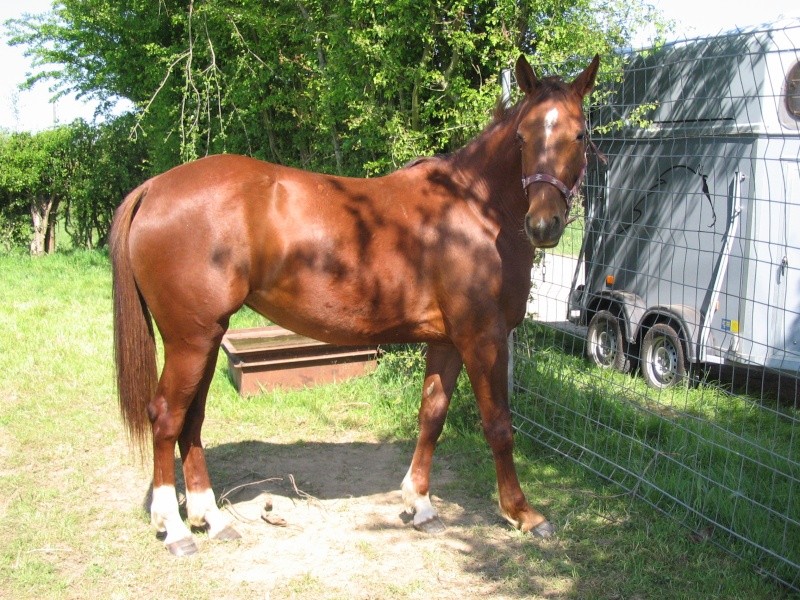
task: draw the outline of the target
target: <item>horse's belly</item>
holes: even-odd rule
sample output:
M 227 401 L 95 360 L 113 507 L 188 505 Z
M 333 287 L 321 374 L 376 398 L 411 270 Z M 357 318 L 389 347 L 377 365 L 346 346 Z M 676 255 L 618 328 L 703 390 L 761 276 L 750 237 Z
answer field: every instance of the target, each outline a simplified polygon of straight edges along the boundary
M 245 303 L 274 322 L 295 332 L 328 342 L 354 344 L 374 342 L 405 342 L 443 340 L 443 327 L 440 312 L 433 302 L 427 300 L 427 294 L 418 294 L 382 286 L 366 286 L 363 281 L 346 281 L 323 277 L 304 278 L 296 274 L 290 280 L 276 281 L 273 286 L 251 293 Z

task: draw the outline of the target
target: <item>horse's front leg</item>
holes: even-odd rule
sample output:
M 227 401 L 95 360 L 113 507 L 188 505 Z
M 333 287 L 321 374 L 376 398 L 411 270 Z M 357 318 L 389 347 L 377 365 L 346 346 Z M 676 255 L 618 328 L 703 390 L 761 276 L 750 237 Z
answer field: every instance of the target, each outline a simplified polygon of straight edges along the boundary
M 491 448 L 495 463 L 501 515 L 518 529 L 542 537 L 550 537 L 554 532 L 554 527 L 543 515 L 529 505 L 521 489 L 513 460 L 513 431 L 508 398 L 508 372 L 509 350 L 506 337 L 500 331 L 496 334 L 474 340 L 461 352 L 477 400 L 485 436 Z
M 430 344 L 426 357 L 426 370 L 423 386 L 422 400 L 419 412 L 419 436 L 411 464 L 402 484 L 403 498 L 407 513 L 414 515 L 413 524 L 416 529 L 429 533 L 439 533 L 445 528 L 430 500 L 429 490 L 432 459 L 436 444 L 442 431 L 451 398 L 462 364 L 460 355 L 454 346 Z

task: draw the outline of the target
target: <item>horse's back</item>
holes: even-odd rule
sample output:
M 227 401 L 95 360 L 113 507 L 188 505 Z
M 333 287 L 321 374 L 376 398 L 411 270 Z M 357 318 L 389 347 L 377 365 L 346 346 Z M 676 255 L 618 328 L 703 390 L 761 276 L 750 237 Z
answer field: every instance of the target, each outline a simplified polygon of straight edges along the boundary
M 159 309 L 167 313 L 175 306 L 191 306 L 206 320 L 219 320 L 245 303 L 286 328 L 329 341 L 347 342 L 436 340 L 445 338 L 444 310 L 463 320 L 478 318 L 477 313 L 493 313 L 502 278 L 495 232 L 465 199 L 443 160 L 431 159 L 381 178 L 359 179 L 313 173 L 238 156 L 220 154 L 180 166 L 149 180 L 131 231 L 131 251 L 143 294 L 159 322 Z

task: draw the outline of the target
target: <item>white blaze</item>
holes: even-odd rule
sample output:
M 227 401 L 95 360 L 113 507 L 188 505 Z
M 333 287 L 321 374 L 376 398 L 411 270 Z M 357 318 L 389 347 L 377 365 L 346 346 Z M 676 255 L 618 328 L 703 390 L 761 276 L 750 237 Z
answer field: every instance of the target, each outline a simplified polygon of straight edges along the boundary
M 545 139 L 545 146 L 546 146 L 552 133 L 558 119 L 559 113 L 557 108 L 553 108 L 547 112 L 544 119 Z

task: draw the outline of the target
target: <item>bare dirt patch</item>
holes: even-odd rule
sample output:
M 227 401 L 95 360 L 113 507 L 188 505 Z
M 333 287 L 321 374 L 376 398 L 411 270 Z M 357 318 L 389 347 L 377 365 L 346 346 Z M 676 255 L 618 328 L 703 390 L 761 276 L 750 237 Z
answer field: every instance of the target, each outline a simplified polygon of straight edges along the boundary
M 519 570 L 527 568 L 532 544 L 545 553 L 552 552 L 558 542 L 533 540 L 510 529 L 497 515 L 491 498 L 468 498 L 454 475 L 440 459 L 435 478 L 436 490 L 446 490 L 447 498 L 432 498 L 448 528 L 437 537 L 416 532 L 404 512 L 399 485 L 411 454 L 407 445 L 374 442 L 273 444 L 264 442 L 242 442 L 209 448 L 208 462 L 218 490 L 244 539 L 236 542 L 218 542 L 196 534 L 204 573 L 218 582 L 227 578 L 229 597 L 292 598 L 502 598 L 560 597 L 571 586 L 568 577 L 519 577 Z M 271 505 L 270 520 L 283 525 L 268 524 L 261 516 L 265 505 Z M 152 551 L 161 562 L 166 552 L 153 540 Z

